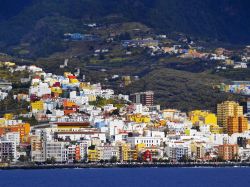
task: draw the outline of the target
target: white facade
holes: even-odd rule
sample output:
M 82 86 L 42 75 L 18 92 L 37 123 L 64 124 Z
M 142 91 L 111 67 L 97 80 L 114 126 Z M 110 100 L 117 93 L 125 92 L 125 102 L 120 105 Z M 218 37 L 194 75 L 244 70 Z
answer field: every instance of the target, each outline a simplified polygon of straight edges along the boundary
M 58 138 L 60 138 L 65 139 L 63 140 L 70 139 L 72 141 L 89 140 L 91 140 L 93 138 L 97 138 L 101 140 L 102 142 L 106 142 L 106 137 L 105 133 L 97 133 L 79 132 L 73 133 L 75 132 L 69 132 L 67 133 L 58 133 Z
M 119 158 L 119 147 L 117 146 L 98 146 L 97 149 L 99 153 L 99 159 L 102 160 L 109 160 L 113 157 Z
M 187 143 L 181 142 L 178 142 L 174 143 L 167 143 L 165 150 L 166 156 L 171 159 L 173 160 L 177 160 L 177 161 L 182 159 L 184 156 L 189 157 L 191 156 L 191 149 L 189 144 Z
M 46 159 L 50 159 L 54 158 L 56 162 L 66 162 L 67 158 L 66 154 L 65 143 L 61 142 L 55 142 L 51 141 L 49 142 L 45 142 L 45 147 L 44 145 L 45 151 L 45 157 Z
M 11 141 L 16 143 L 16 145 L 19 145 L 20 143 L 20 133 L 18 132 L 8 132 L 7 134 L 6 132 L 5 138 L 6 136 L 6 140 Z
M 39 97 L 42 97 L 44 95 L 51 94 L 51 90 L 48 85 L 47 83 L 41 83 L 37 86 L 31 86 L 29 90 L 29 94 L 31 95 L 35 95 Z
M 162 141 L 161 138 L 157 137 L 128 137 L 127 140 L 127 142 L 131 144 L 132 147 L 134 147 L 138 144 L 145 144 L 146 147 L 150 147 L 154 146 L 158 147 L 160 146 Z

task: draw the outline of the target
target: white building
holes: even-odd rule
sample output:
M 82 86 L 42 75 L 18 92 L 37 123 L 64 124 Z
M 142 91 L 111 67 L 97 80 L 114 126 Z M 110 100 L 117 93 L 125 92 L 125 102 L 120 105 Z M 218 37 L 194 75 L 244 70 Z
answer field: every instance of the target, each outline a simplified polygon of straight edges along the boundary
M 132 147 L 134 147 L 138 144 L 145 144 L 146 147 L 151 147 L 153 146 L 158 147 L 160 146 L 162 141 L 161 138 L 157 137 L 128 137 L 127 140 L 127 142 L 131 144 Z
M 16 143 L 16 145 L 19 145 L 20 143 L 20 133 L 18 132 L 9 132 L 7 133 L 6 133 L 5 137 L 7 141 L 11 141 Z
M 165 152 L 167 157 L 171 159 L 172 160 L 177 160 L 177 161 L 182 159 L 184 156 L 188 158 L 189 157 L 191 156 L 191 149 L 189 144 L 185 142 L 170 142 L 166 144 Z
M 60 139 L 74 141 L 87 140 L 91 140 L 92 138 L 96 138 L 100 139 L 104 144 L 106 141 L 106 137 L 105 133 L 98 132 L 78 131 L 74 131 L 76 132 L 70 131 L 72 132 L 57 132 L 56 135 L 57 133 L 57 138 Z
M 109 160 L 113 157 L 119 158 L 119 147 L 117 146 L 111 146 L 107 145 L 109 146 L 99 146 L 98 145 L 97 150 L 99 153 L 99 159 L 102 160 Z
M 66 162 L 67 158 L 65 146 L 65 143 L 63 142 L 58 142 L 51 141 L 43 143 L 46 145 L 44 145 L 45 151 L 45 157 L 46 159 L 50 159 L 54 158 L 56 162 Z
M 48 84 L 46 83 L 40 83 L 39 85 L 35 86 L 31 86 L 29 90 L 29 95 L 35 95 L 39 97 L 42 97 L 44 95 L 50 95 L 51 93 L 51 89 L 50 89 Z

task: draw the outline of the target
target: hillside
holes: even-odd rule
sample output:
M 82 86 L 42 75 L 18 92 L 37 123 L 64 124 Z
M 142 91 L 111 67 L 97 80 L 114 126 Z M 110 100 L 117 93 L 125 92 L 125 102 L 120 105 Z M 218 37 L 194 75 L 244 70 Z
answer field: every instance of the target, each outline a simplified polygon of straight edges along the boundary
M 15 2 L 15 0 L 3 1 L 4 7 L 0 6 L 0 51 L 9 54 L 17 64 L 36 64 L 48 72 L 61 74 L 65 71 L 75 72 L 77 66 L 81 71 L 80 77 L 85 75 L 87 81 L 100 82 L 107 88 L 111 88 L 118 92 L 129 94 L 138 91 L 153 90 L 156 94 L 156 102 L 164 107 L 176 108 L 187 111 L 197 108 L 215 110 L 216 103 L 220 102 L 229 98 L 238 99 L 238 97 L 212 90 L 213 85 L 226 81 L 235 80 L 249 80 L 249 69 L 243 70 L 231 70 L 216 72 L 216 67 L 219 63 L 211 62 L 201 59 L 183 59 L 176 56 L 165 54 L 157 54 L 153 55 L 151 50 L 141 47 L 122 47 L 122 40 L 142 38 L 151 38 L 160 40 L 160 47 L 165 46 L 182 45 L 185 49 L 191 39 L 195 42 L 195 47 L 206 46 L 206 52 L 210 52 L 222 45 L 235 46 L 250 43 L 250 23 L 247 19 L 250 15 L 249 7 L 250 2 L 246 1 L 241 2 L 234 0 L 188 0 L 122 0 L 110 0 L 106 1 L 100 0 L 26 0 Z M 97 36 L 99 39 L 95 41 L 86 41 L 82 40 L 76 41 L 65 39 L 64 33 L 78 33 Z M 133 84 L 123 87 L 123 76 L 131 76 Z M 65 59 L 69 59 L 69 65 L 65 68 L 60 67 Z M 166 34 L 166 39 L 158 39 L 159 34 Z M 88 23 L 97 23 L 97 27 L 89 27 Z M 118 79 L 112 80 L 113 75 L 119 75 Z M 109 51 L 104 53 L 96 52 L 104 49 Z M 5 78 L 3 72 L 0 77 Z M 139 77 L 136 81 L 134 77 Z
M 136 21 L 141 22 L 161 32 L 181 32 L 199 37 L 209 37 L 219 40 L 228 41 L 236 43 L 246 43 L 250 42 L 250 22 L 248 21 L 250 5 L 250 1 L 224 0 L 202 0 L 204 1 L 196 0 L 152 0 L 123 0 L 125 1 L 115 0 L 104 1 L 102 0 L 62 0 L 28 0 L 16 1 L 12 0 L 8 1 L 4 0 L 0 10 L 0 35 L 2 48 L 10 45 L 19 43 L 21 41 L 32 41 L 45 42 L 56 36 L 66 30 L 70 30 L 70 28 L 81 29 L 82 22 L 87 21 L 98 21 L 103 22 L 105 17 L 116 14 L 117 20 L 121 21 L 125 19 L 131 21 Z M 39 41 L 37 37 L 30 38 L 33 32 L 39 32 Z M 57 24 L 52 31 L 48 29 Z M 1 21 L 6 19 L 9 22 Z M 41 30 L 41 26 L 45 31 Z
M 208 75 L 203 73 L 191 73 L 170 69 L 165 68 L 163 69 L 157 69 L 151 72 L 141 79 L 141 80 L 134 83 L 125 89 L 128 92 L 135 92 L 147 90 L 155 90 L 155 95 L 156 103 L 158 103 L 165 108 L 177 108 L 184 111 L 187 111 L 199 109 L 207 110 L 208 109 L 215 112 L 217 104 L 225 100 L 230 99 L 239 99 L 241 98 L 231 94 L 226 94 L 213 89 L 213 85 L 215 85 L 219 82 L 223 80 L 221 77 Z

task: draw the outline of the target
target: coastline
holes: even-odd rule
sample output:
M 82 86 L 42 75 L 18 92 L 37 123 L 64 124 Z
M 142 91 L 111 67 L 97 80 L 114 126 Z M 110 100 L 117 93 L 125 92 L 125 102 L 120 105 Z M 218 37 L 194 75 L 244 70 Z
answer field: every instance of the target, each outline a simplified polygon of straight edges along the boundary
M 17 169 L 26 170 L 49 169 L 80 169 L 111 168 L 226 168 L 231 167 L 229 168 L 238 167 L 250 167 L 250 163 L 234 163 L 230 162 L 232 163 L 176 163 L 172 164 L 166 163 L 112 163 L 96 164 L 98 163 L 84 164 L 60 164 L 48 165 L 50 164 L 44 165 L 12 165 L 4 167 L 1 167 L 0 170 L 19 170 Z

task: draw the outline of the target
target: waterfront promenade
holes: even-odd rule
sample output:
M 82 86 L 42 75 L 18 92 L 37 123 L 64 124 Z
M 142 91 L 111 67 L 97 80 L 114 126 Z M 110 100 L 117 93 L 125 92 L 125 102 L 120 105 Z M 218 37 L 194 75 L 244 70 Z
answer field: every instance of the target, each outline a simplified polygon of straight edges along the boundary
M 57 169 L 76 168 L 144 168 L 142 167 L 149 168 L 158 167 L 181 168 L 186 167 L 190 168 L 201 167 L 215 167 L 213 168 L 220 167 L 250 167 L 250 162 L 211 162 L 203 163 L 192 162 L 188 163 L 91 163 L 71 164 L 50 164 L 38 165 L 34 164 L 20 165 L 14 165 L 4 166 L 0 168 L 0 169 L 4 170 L 19 169 Z

